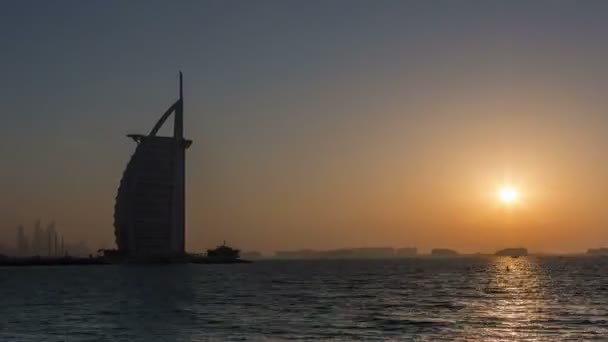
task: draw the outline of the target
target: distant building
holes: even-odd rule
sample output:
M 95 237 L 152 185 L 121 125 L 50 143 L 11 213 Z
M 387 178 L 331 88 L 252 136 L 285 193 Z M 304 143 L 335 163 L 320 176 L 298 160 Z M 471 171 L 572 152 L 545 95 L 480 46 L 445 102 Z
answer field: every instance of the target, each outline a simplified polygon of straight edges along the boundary
M 46 252 L 45 254 L 49 256 L 57 256 L 58 252 L 57 247 L 57 233 L 55 228 L 55 224 L 56 223 L 52 222 L 47 226 L 46 233 L 46 242 L 45 244 Z
M 588 250 L 586 254 L 591 255 L 608 255 L 608 248 L 599 248 L 593 249 L 588 249 Z
M 498 251 L 494 254 L 497 256 L 513 256 L 517 257 L 522 256 L 527 256 L 528 252 L 526 248 L 507 248 Z
M 42 228 L 42 224 L 39 218 L 35 223 L 31 240 L 28 237 L 22 224 L 17 229 L 15 250 L 14 255 L 23 257 L 30 256 L 59 256 L 64 254 L 60 245 L 60 236 L 54 221 L 47 225 L 45 229 Z
M 136 149 L 128 164 L 121 180 L 116 199 L 114 216 L 115 236 L 119 252 L 135 257 L 180 256 L 185 253 L 185 151 L 190 145 L 192 141 L 184 139 L 183 124 L 183 105 L 182 76 L 180 72 L 180 84 L 179 99 L 164 113 L 148 135 L 133 134 L 127 135 L 137 143 Z M 169 137 L 156 136 L 159 130 L 171 114 L 174 114 L 173 136 Z
M 457 256 L 459 255 L 457 251 L 449 249 L 441 248 L 436 248 L 431 251 L 431 255 L 434 256 L 449 257 L 453 256 Z
M 29 243 L 26 235 L 24 229 L 23 225 L 19 225 L 17 231 L 17 239 L 16 243 L 17 255 L 20 256 L 27 256 L 29 252 Z
M 418 252 L 417 248 L 413 247 L 408 247 L 410 248 L 400 248 L 396 250 L 396 257 L 410 257 L 415 256 L 419 253 Z
M 38 219 L 35 224 L 34 229 L 32 240 L 32 255 L 40 256 L 45 255 L 44 250 L 45 252 L 45 235 L 42 228 L 40 219 Z

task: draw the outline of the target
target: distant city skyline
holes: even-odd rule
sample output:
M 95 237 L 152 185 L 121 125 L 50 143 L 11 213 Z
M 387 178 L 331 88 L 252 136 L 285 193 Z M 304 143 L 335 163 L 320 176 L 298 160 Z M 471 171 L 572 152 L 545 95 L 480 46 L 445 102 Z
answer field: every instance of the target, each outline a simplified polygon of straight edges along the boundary
M 19 257 L 29 257 L 33 256 L 46 257 L 81 256 L 86 256 L 92 253 L 86 245 L 85 241 L 75 242 L 66 242 L 63 235 L 54 220 L 46 224 L 38 218 L 31 227 L 29 225 L 19 224 L 14 232 L 14 243 L 0 244 L 0 254 Z
M 175 74 L 180 69 L 187 75 L 185 135 L 196 142 L 196 148 L 189 152 L 187 165 L 186 250 L 197 253 L 226 241 L 239 249 L 262 251 L 387 246 L 416 246 L 420 252 L 443 246 L 464 253 L 492 253 L 503 248 L 523 246 L 534 252 L 567 253 L 608 246 L 608 159 L 608 88 L 607 1 L 511 1 L 507 2 L 365 1 L 110 1 L 97 2 L 59 1 L 4 1 L 0 15 L 0 42 L 5 48 L 0 56 L 4 76 L 0 80 L 0 110 L 4 114 L 0 143 L 2 162 L 0 178 L 0 245 L 13 246 L 17 226 L 48 218 L 58 221 L 67 242 L 87 241 L 91 249 L 114 246 L 113 212 L 116 189 L 134 147 L 123 135 L 148 130 L 150 118 L 157 118 L 175 98 Z

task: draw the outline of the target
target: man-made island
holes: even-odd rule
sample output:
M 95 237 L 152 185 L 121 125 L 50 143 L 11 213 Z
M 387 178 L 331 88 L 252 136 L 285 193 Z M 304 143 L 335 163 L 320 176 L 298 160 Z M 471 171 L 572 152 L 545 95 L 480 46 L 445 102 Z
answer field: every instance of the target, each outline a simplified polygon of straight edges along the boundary
M 520 248 L 508 248 L 500 250 L 495 253 L 496 256 L 507 256 L 514 257 L 527 256 L 528 252 L 526 248 L 518 247 Z
M 608 248 L 590 248 L 586 253 L 587 255 L 596 256 L 608 256 Z
M 458 256 L 459 254 L 457 251 L 449 249 L 443 248 L 436 248 L 431 251 L 431 256 L 440 257 L 451 257 Z
M 134 258 L 124 254 L 117 250 L 100 250 L 100 255 L 97 256 L 81 257 L 64 256 L 60 257 L 43 257 L 39 256 L 21 257 L 11 257 L 0 255 L 0 266 L 55 266 L 78 265 L 100 265 L 123 264 L 171 263 L 215 264 L 225 264 L 248 263 L 252 261 L 240 259 L 240 250 L 229 247 L 225 243 L 213 249 L 208 249 L 206 254 L 184 254 L 183 256 L 169 257 Z

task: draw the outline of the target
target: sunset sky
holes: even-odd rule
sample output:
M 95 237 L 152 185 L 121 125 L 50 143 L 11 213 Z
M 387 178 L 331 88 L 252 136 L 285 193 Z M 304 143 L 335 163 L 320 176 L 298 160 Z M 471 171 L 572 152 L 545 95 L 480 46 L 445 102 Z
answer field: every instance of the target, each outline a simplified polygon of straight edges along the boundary
M 184 71 L 185 135 L 194 142 L 187 154 L 187 246 L 191 252 L 226 242 L 242 249 L 269 252 L 286 249 L 380 246 L 416 246 L 424 252 L 434 247 L 453 248 L 463 252 L 492 252 L 502 247 L 521 246 L 541 252 L 576 252 L 608 244 L 608 1 L 353 1 L 0 1 L 0 113 L 0 244 L 14 245 L 16 226 L 22 222 L 30 231 L 36 219 L 55 220 L 68 241 L 86 240 L 90 248 L 113 247 L 113 206 L 120 177 L 135 146 L 125 133 L 148 133 L 161 114 L 178 98 L 177 72 Z M 500 200 L 500 187 L 511 186 L 518 194 L 512 204 Z

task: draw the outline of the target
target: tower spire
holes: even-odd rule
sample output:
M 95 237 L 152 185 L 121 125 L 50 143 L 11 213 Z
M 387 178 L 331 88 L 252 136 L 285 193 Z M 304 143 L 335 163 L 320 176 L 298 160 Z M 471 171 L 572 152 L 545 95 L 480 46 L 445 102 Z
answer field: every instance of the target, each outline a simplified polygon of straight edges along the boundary
M 174 127 L 174 137 L 181 140 L 184 137 L 183 132 L 183 76 L 181 70 L 179 73 L 179 99 L 177 103 L 177 106 L 175 110 Z
M 179 96 L 180 100 L 183 100 L 183 76 L 181 71 L 179 71 Z

